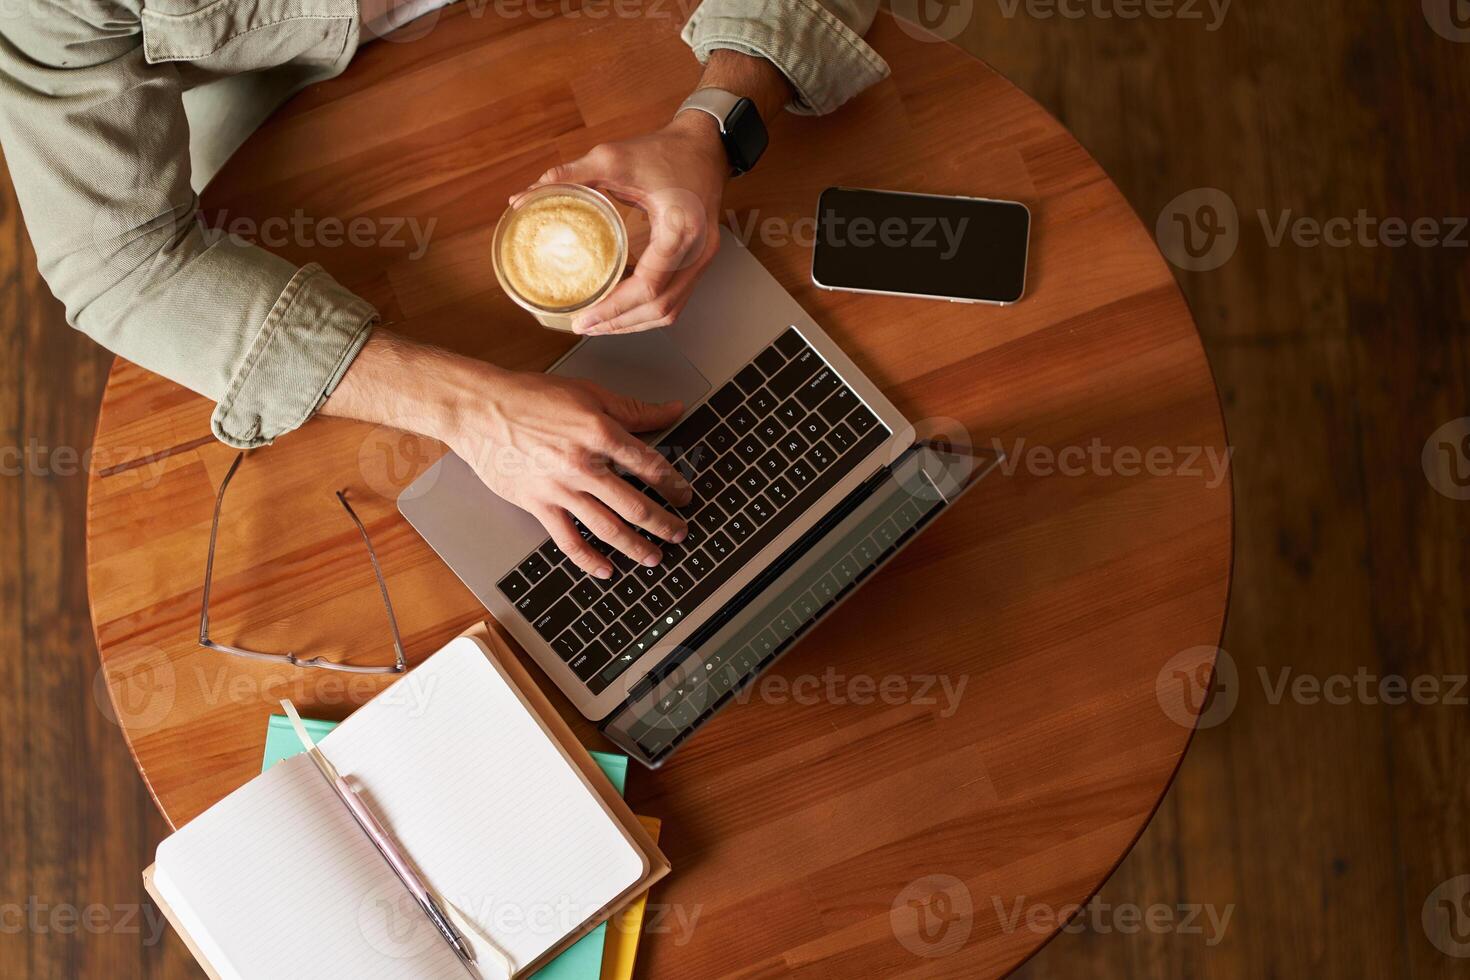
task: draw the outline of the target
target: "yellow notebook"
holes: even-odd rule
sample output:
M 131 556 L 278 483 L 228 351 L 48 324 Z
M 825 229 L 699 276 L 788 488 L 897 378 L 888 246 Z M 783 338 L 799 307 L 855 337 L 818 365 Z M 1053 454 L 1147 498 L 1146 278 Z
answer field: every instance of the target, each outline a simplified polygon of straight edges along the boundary
M 605 936 L 601 980 L 631 980 L 633 972 L 648 896 L 646 892 L 608 921 Z M 657 843 L 660 835 L 661 823 L 656 817 L 638 816 L 651 841 Z

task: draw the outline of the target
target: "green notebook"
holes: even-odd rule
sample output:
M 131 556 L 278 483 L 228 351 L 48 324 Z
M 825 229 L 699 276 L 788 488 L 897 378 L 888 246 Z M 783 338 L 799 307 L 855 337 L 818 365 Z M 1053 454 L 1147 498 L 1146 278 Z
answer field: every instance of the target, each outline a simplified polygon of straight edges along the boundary
M 605 940 L 605 921 L 536 973 L 535 980 L 600 980 Z M 287 718 L 282 715 L 270 715 L 262 766 L 262 773 L 281 760 L 296 755 L 305 750 Z M 594 751 L 590 753 L 620 794 L 624 794 L 628 762 L 627 756 Z M 337 722 L 303 718 L 304 726 L 313 740 L 319 740 L 337 726 Z

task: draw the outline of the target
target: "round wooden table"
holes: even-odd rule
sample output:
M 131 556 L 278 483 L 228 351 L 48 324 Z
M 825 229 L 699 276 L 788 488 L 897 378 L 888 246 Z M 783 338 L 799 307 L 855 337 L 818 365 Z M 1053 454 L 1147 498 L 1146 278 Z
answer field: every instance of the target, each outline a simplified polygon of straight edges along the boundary
M 831 117 L 776 119 L 771 154 L 754 173 L 731 184 L 726 202 L 759 258 L 906 414 L 1007 452 L 1009 461 L 772 670 L 778 681 L 716 719 L 660 772 L 633 771 L 628 796 L 636 811 L 661 818 L 674 873 L 654 896 L 669 909 L 638 953 L 643 976 L 987 974 L 1015 967 L 1057 929 L 1047 916 L 1088 900 L 1141 833 L 1186 751 L 1221 634 L 1231 569 L 1232 505 L 1218 397 L 1190 314 L 1148 231 L 1088 153 L 1040 107 L 989 68 L 947 44 L 927 41 L 883 14 L 870 35 L 894 76 Z M 544 369 L 570 340 L 535 327 L 496 287 L 486 247 L 507 194 L 596 143 L 657 127 L 699 77 L 673 17 L 478 18 L 459 8 L 413 42 L 370 44 L 344 76 L 303 93 L 251 138 L 204 196 L 207 221 L 249 233 L 296 261 L 316 260 L 377 305 L 394 330 L 520 369 Z M 214 493 L 235 452 L 210 438 L 206 400 L 120 360 L 112 371 L 98 424 L 87 524 L 89 593 L 102 663 L 97 702 L 118 723 L 163 814 L 177 827 L 258 772 L 267 717 L 287 695 L 308 715 L 340 719 L 387 681 L 243 662 L 196 646 L 203 566 Z M 211 629 L 221 641 L 383 663 L 392 658 L 383 613 L 360 541 L 331 494 L 344 487 L 374 538 L 414 664 L 485 613 L 395 510 L 394 494 L 440 451 L 412 435 L 321 418 L 246 460 L 225 503 Z M 812 287 L 802 229 L 822 188 L 837 184 L 1021 199 L 1035 214 L 1028 297 L 1008 309 L 824 292 Z M 283 246 L 266 218 L 297 221 Z M 427 251 L 416 248 L 413 228 L 431 229 Z M 577 718 L 590 747 L 603 740 Z

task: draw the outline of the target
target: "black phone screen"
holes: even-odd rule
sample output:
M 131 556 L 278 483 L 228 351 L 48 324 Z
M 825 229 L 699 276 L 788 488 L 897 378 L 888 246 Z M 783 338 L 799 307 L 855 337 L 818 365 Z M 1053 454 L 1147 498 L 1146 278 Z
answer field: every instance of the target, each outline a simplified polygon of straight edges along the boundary
M 826 287 L 1007 303 L 1019 300 L 1024 292 L 1030 221 L 1029 210 L 1021 203 L 846 188 L 828 188 L 819 199 L 812 272 L 815 283 Z

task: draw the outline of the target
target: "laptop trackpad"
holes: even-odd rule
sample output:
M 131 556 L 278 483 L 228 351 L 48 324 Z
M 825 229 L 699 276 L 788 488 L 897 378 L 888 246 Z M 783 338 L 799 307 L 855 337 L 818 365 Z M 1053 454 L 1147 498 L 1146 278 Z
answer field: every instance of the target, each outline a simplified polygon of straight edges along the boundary
M 552 370 L 553 374 L 590 380 L 615 392 L 650 402 L 682 401 L 687 409 L 701 399 L 710 390 L 711 384 L 682 353 L 672 339 L 662 330 L 650 330 L 645 332 L 588 338 Z

